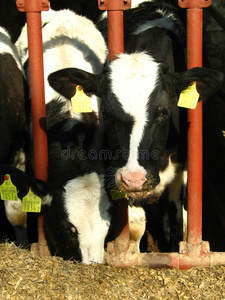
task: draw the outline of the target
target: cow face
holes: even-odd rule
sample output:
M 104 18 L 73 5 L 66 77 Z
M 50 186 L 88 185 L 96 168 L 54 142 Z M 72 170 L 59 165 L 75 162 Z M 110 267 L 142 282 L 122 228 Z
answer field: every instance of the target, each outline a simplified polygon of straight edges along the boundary
M 120 189 L 128 192 L 131 197 L 136 198 L 145 198 L 151 195 L 154 187 L 159 183 L 159 177 L 158 170 L 161 157 L 165 148 L 168 134 L 169 122 L 171 107 L 170 99 L 165 91 L 166 87 L 161 79 L 160 69 L 160 65 L 149 56 L 144 53 L 136 54 L 132 55 L 121 55 L 119 59 L 112 62 L 110 68 L 109 74 L 110 82 L 105 90 L 105 99 L 110 99 L 110 101 L 103 101 L 103 112 L 110 149 L 112 153 L 111 167 L 114 167 L 114 174 L 108 174 L 108 184 L 112 187 L 116 183 Z
M 44 198 L 42 204 L 49 206 L 44 213 L 44 229 L 49 248 L 52 254 L 56 254 L 66 259 L 75 259 L 87 264 L 94 263 L 104 263 L 104 244 L 111 220 L 110 208 L 110 204 L 103 185 L 103 177 L 94 172 L 70 180 L 62 187 L 58 188 L 54 187 L 54 190 Z
M 59 207 L 55 207 L 57 206 L 53 204 L 47 210 L 45 207 L 44 212 L 45 215 L 44 220 L 44 229 L 46 240 L 47 240 L 49 249 L 52 255 L 57 255 L 62 257 L 65 259 L 73 259 L 77 261 L 82 261 L 82 256 L 81 251 L 79 245 L 78 232 L 76 227 L 72 223 L 68 221 L 68 216 L 62 204 L 59 212 Z
M 70 85 L 78 84 L 82 85 L 86 93 L 94 93 L 102 98 L 102 107 L 107 136 L 111 155 L 110 160 L 110 167 L 106 176 L 106 181 L 110 189 L 115 187 L 124 192 L 134 199 L 154 198 L 156 193 L 161 194 L 165 187 L 169 182 L 168 176 L 173 180 L 175 168 L 171 172 L 171 162 L 167 159 L 168 174 L 165 173 L 167 169 L 165 166 L 165 156 L 167 152 L 168 134 L 169 134 L 172 112 L 177 111 L 176 107 L 177 103 L 173 102 L 182 90 L 188 87 L 191 81 L 197 81 L 197 89 L 200 95 L 200 99 L 205 99 L 214 90 L 218 87 L 219 81 L 223 79 L 216 72 L 206 69 L 196 68 L 180 74 L 163 74 L 160 65 L 150 56 L 142 52 L 143 53 L 123 54 L 119 55 L 117 59 L 110 63 L 108 71 L 105 74 L 95 75 L 76 69 L 67 69 L 56 72 L 49 76 L 49 82 L 51 86 L 57 90 L 62 87 L 62 79 L 69 78 Z M 162 188 L 162 182 L 166 183 Z

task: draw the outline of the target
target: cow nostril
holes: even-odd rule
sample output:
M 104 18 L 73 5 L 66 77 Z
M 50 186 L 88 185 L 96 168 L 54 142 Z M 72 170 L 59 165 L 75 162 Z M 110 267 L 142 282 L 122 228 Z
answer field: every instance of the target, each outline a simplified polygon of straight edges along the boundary
M 123 184 L 127 186 L 129 186 L 129 184 L 130 184 L 134 181 L 132 181 L 127 178 L 122 176 L 121 179 Z
M 130 181 L 126 179 L 124 179 L 121 175 L 121 180 L 123 185 L 125 188 L 129 188 L 129 183 Z

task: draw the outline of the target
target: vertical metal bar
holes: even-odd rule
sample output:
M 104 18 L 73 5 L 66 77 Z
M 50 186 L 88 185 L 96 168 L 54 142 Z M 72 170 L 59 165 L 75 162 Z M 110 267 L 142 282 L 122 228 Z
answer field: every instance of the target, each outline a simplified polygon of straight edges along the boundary
M 42 38 L 41 17 L 41 13 L 40 12 L 36 13 L 27 13 L 27 22 L 29 53 L 30 84 L 31 90 L 32 121 L 33 125 L 33 135 L 34 155 L 35 173 L 35 177 L 46 182 L 48 178 L 48 149 L 47 145 L 46 122 L 46 109 L 45 104 L 44 83 L 43 60 Z M 38 240 L 39 246 L 46 245 L 46 241 L 43 228 L 43 215 L 39 214 L 38 217 Z
M 195 110 L 188 110 L 188 121 L 189 125 L 188 134 L 188 244 L 200 244 L 202 241 L 202 156 L 202 102 L 199 102 Z M 195 67 L 202 67 L 202 38 L 203 24 L 202 26 L 203 18 L 203 8 L 211 6 L 211 0 L 178 0 L 179 7 L 187 8 L 187 68 L 189 69 Z
M 99 0 L 99 9 L 107 9 L 108 19 L 108 36 L 109 58 L 110 62 L 115 59 L 117 55 L 124 52 L 124 36 L 123 13 L 123 9 L 130 8 L 130 1 L 114 0 Z M 129 243 L 129 224 L 128 207 L 128 203 L 127 199 L 118 199 L 115 208 L 115 250 L 116 254 L 123 252 L 128 247 Z
M 35 171 L 35 177 L 46 182 L 48 178 L 48 149 L 47 142 L 46 119 L 46 110 L 45 103 L 44 82 L 43 59 L 42 34 L 41 15 L 41 11 L 50 9 L 48 0 L 38 1 L 40 0 L 19 0 L 16 2 L 18 10 L 26 12 L 27 24 L 28 40 L 29 62 L 30 79 L 31 99 L 32 114 L 33 134 L 34 157 Z M 47 245 L 43 229 L 43 217 L 40 213 L 38 216 L 38 245 L 40 256 L 50 255 Z
M 202 240 L 202 102 L 199 102 L 195 110 L 188 110 L 188 120 L 189 124 L 188 135 L 188 243 L 193 244 L 200 244 Z M 187 65 L 188 69 L 195 67 L 202 67 L 202 28 L 203 10 L 199 8 L 192 8 L 187 10 Z
M 118 199 L 115 205 L 115 224 L 114 233 L 115 239 L 114 237 L 115 247 L 115 253 L 118 254 L 122 252 L 126 251 L 129 246 L 129 242 L 130 238 L 129 233 L 129 222 L 128 207 L 128 203 L 127 199 Z
M 124 37 L 123 14 L 123 10 L 108 10 L 108 36 L 109 58 L 110 62 L 115 59 L 117 55 L 124 52 Z M 128 207 L 128 203 L 127 199 L 119 199 L 116 204 L 115 217 L 116 221 L 115 226 L 115 251 L 120 253 L 125 246 L 126 248 L 129 243 L 129 222 Z
M 124 40 L 123 21 L 123 13 L 122 9 L 117 11 L 108 11 L 108 38 L 109 56 L 109 60 L 111 61 L 115 59 L 116 55 L 117 55 L 124 52 Z
M 40 12 L 36 13 L 27 13 L 27 22 L 29 53 L 30 84 L 31 92 L 32 117 L 33 127 L 34 158 L 35 168 L 35 177 L 46 182 L 48 178 L 47 166 L 48 168 L 48 155 L 47 157 L 48 150 L 47 145 L 46 122 L 46 111 L 45 102 L 44 83 L 43 60 L 42 38 L 41 23 L 41 13 Z

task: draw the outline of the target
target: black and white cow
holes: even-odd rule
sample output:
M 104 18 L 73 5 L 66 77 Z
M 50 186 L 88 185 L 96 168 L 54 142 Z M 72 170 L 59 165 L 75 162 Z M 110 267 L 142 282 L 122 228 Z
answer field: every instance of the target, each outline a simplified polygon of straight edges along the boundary
M 38 180 L 19 170 L 11 168 L 7 166 L 0 166 L 0 181 L 2 182 L 5 174 L 10 174 L 13 184 L 17 187 L 19 195 L 21 199 L 27 194 L 30 187 L 35 194 L 42 198 L 42 203 L 44 219 L 44 231 L 48 246 L 51 254 L 63 257 L 65 259 L 73 259 L 87 264 L 94 263 L 104 263 L 104 258 L 105 240 L 109 230 L 111 221 L 111 204 L 105 189 L 101 166 L 96 160 L 93 160 L 87 155 L 88 143 L 92 143 L 92 139 L 93 129 L 74 119 L 66 119 L 60 124 L 54 125 L 48 133 L 49 143 L 49 171 L 51 175 L 51 180 L 47 183 Z M 68 126 L 72 129 L 68 132 Z M 79 142 L 85 139 L 85 143 Z
M 44 231 L 48 247 L 52 255 L 62 256 L 65 259 L 73 259 L 87 264 L 94 263 L 104 263 L 104 258 L 105 240 L 109 230 L 111 221 L 111 204 L 105 189 L 103 172 L 101 163 L 96 160 L 92 160 L 88 155 L 89 145 L 92 145 L 93 133 L 96 127 L 90 126 L 71 118 L 67 118 L 54 126 L 48 131 L 49 165 L 50 180 L 47 184 L 19 170 L 8 166 L 0 165 L 0 183 L 3 182 L 5 174 L 10 174 L 13 184 L 17 187 L 18 195 L 21 199 L 27 194 L 30 187 L 37 196 L 42 197 L 42 204 L 44 219 Z
M 70 98 L 66 98 L 51 88 L 48 83 L 47 78 L 51 72 L 65 67 L 72 66 L 81 68 L 92 73 L 101 73 L 107 56 L 107 49 L 104 39 L 93 23 L 85 17 L 79 16 L 69 10 L 56 11 L 50 10 L 42 14 L 42 25 L 45 84 L 45 93 L 49 159 L 48 176 L 48 183 L 50 188 L 45 195 L 44 222 L 44 229 L 48 245 L 52 255 L 56 254 L 68 259 L 72 258 L 87 263 L 95 262 L 102 263 L 104 259 L 104 242 L 109 228 L 111 216 L 109 212 L 110 204 L 104 188 L 103 176 L 100 174 L 104 171 L 100 165 L 88 158 L 85 154 L 89 148 L 98 150 L 100 143 L 97 139 L 101 134 L 102 130 L 99 124 L 99 99 L 95 96 L 90 96 L 93 112 L 85 113 L 73 113 Z M 17 47 L 28 74 L 27 29 L 25 25 L 17 42 Z
M 93 144 L 97 143 L 101 144 L 101 141 L 95 141 L 95 134 L 98 129 L 98 125 L 88 125 L 76 120 L 72 118 L 67 118 L 51 128 L 48 132 L 49 166 L 49 189 L 43 200 L 44 210 L 44 230 L 47 242 L 52 255 L 57 255 L 61 256 L 65 259 L 73 259 L 81 261 L 84 263 L 104 263 L 104 254 L 105 240 L 108 233 L 111 221 L 111 205 L 105 189 L 104 182 L 102 162 L 93 158 L 88 155 L 90 148 L 93 152 Z M 95 153 L 96 155 L 98 147 L 96 147 Z
M 222 74 L 213 70 L 202 68 L 195 68 L 178 74 L 173 71 L 177 56 L 173 57 L 174 36 L 179 37 L 180 22 L 171 10 L 172 6 L 163 7 L 154 12 L 153 17 L 157 14 L 157 22 L 152 20 L 148 22 L 141 17 L 140 9 L 127 11 L 128 21 L 133 20 L 130 33 L 125 32 L 125 54 L 119 54 L 115 60 L 109 63 L 107 71 L 101 74 L 95 75 L 76 68 L 68 68 L 55 72 L 48 77 L 51 86 L 66 97 L 71 98 L 77 85 L 82 85 L 85 93 L 98 95 L 102 100 L 102 109 L 111 158 L 108 163 L 108 168 L 106 172 L 106 185 L 109 190 L 119 190 L 122 198 L 125 193 L 132 203 L 145 199 L 150 202 L 158 200 L 168 185 L 172 184 L 178 173 L 182 172 L 186 156 L 186 120 L 181 116 L 186 115 L 186 110 L 177 106 L 179 94 L 189 86 L 191 82 L 196 81 L 197 90 L 199 94 L 199 98 L 204 100 L 211 96 L 220 86 L 222 79 Z M 129 28 L 124 14 L 125 28 Z M 143 221 L 143 212 L 139 218 Z M 143 3 L 143 11 L 147 4 Z M 169 68 L 164 68 L 166 63 Z M 135 24 L 135 13 L 137 17 Z M 141 223 L 145 226 L 145 222 Z
M 99 123 L 99 111 L 100 99 L 94 95 L 90 97 L 92 112 L 86 114 L 74 112 L 73 111 L 70 99 L 66 98 L 52 89 L 47 80 L 49 74 L 59 69 L 72 66 L 77 67 L 92 73 L 101 73 L 107 56 L 107 49 L 105 41 L 101 34 L 97 29 L 93 22 L 86 18 L 78 15 L 68 9 L 59 11 L 55 11 L 51 10 L 42 13 L 42 26 L 44 70 L 45 97 L 47 120 L 47 128 L 49 130 L 53 126 L 59 123 L 66 118 L 73 118 L 87 124 L 93 125 Z M 29 85 L 29 67 L 28 52 L 27 29 L 27 25 L 25 25 L 20 36 L 17 41 L 16 45 L 27 75 Z M 32 127 L 31 116 L 28 121 L 30 132 Z M 100 129 L 95 135 L 102 134 Z M 51 174 L 49 174 L 49 181 L 51 181 Z M 51 162 L 51 153 L 49 157 Z M 32 140 L 32 133 L 30 133 L 31 138 Z
M 0 27 L 0 142 L 0 164 L 9 165 L 19 169 L 25 171 L 25 157 L 26 135 L 26 124 L 25 101 L 27 96 L 26 83 L 23 69 L 15 45 L 11 42 L 11 38 L 8 32 L 4 28 Z M 27 221 L 26 213 L 21 211 L 21 201 L 12 201 L 4 201 L 6 215 L 10 223 L 14 227 L 16 238 L 19 244 L 27 245 L 28 243 L 27 235 L 26 231 Z
M 51 101 L 54 100 L 52 104 L 52 110 L 55 110 L 56 106 L 59 110 L 54 113 L 64 114 L 67 113 L 67 116 L 76 118 L 85 122 L 86 120 L 82 119 L 83 115 L 79 113 L 73 113 L 71 103 L 72 102 L 54 91 L 49 85 L 47 78 L 50 73 L 65 67 L 76 67 L 92 73 L 101 73 L 107 56 L 107 49 L 106 44 L 101 34 L 92 21 L 82 16 L 76 14 L 68 9 L 57 11 L 51 9 L 48 11 L 42 12 L 42 31 L 44 67 L 45 101 L 51 111 Z M 17 47 L 29 81 L 28 47 L 27 34 L 27 25 L 25 25 L 22 30 L 21 34 L 16 43 Z M 99 101 L 95 96 L 91 96 L 91 102 L 93 110 L 93 114 L 89 114 L 91 117 L 94 113 L 98 119 Z M 62 105 L 55 105 L 55 101 L 59 102 Z
M 111 219 L 110 208 L 110 203 L 104 187 L 104 182 L 103 177 L 94 172 L 68 180 L 63 186 L 56 186 L 50 194 L 44 198 L 44 204 L 49 205 L 44 214 L 44 230 L 48 245 L 52 255 L 57 255 L 67 259 L 74 259 L 87 264 L 94 263 L 104 263 L 104 259 L 105 239 L 108 233 Z

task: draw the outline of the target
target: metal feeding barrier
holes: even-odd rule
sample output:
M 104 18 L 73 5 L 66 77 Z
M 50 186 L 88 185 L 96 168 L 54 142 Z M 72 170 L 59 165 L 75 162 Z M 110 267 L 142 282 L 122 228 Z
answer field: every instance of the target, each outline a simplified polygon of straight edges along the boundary
M 140 265 L 154 267 L 174 268 L 185 269 L 196 266 L 200 266 L 205 267 L 225 263 L 225 252 L 210 252 L 210 246 L 208 241 L 202 241 L 202 102 L 200 101 L 195 110 L 188 110 L 188 121 L 190 125 L 188 131 L 188 215 L 187 242 L 180 242 L 179 253 L 137 253 L 136 246 L 129 241 L 128 208 L 128 204 L 126 199 L 121 199 L 117 201 L 116 206 L 117 222 L 115 230 L 115 240 L 108 244 L 106 256 L 107 263 L 117 266 L 121 266 Z M 35 177 L 47 182 L 48 154 L 46 128 L 46 118 L 44 92 L 43 59 L 42 37 L 41 26 L 41 11 L 48 10 L 50 5 L 48 0 L 16 0 L 18 10 L 26 12 L 28 32 L 29 55 L 32 109 L 34 144 L 35 170 Z M 211 6 L 211 0 L 178 0 L 178 5 L 182 8 L 187 8 L 187 68 L 202 67 L 202 34 L 203 8 Z M 123 9 L 129 9 L 131 5 L 131 0 L 124 1 L 120 0 L 98 0 L 99 10 L 107 10 L 108 16 L 108 35 L 109 59 L 113 60 L 117 54 L 124 52 L 123 13 Z M 43 216 L 38 216 L 38 242 L 40 250 L 40 254 L 44 253 L 42 246 L 46 245 L 43 229 Z
M 33 135 L 34 154 L 35 176 L 38 179 L 47 182 L 48 178 L 48 149 L 46 125 L 46 114 L 44 82 L 43 56 L 42 35 L 41 12 L 49 9 L 50 5 L 48 0 L 17 0 L 16 3 L 18 10 L 22 12 L 26 12 L 28 39 L 29 60 L 31 103 L 32 113 Z M 38 214 L 38 247 L 37 251 L 42 255 L 50 255 L 44 233 L 43 228 L 43 214 Z

